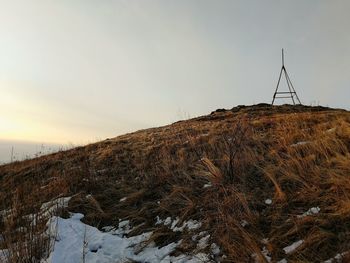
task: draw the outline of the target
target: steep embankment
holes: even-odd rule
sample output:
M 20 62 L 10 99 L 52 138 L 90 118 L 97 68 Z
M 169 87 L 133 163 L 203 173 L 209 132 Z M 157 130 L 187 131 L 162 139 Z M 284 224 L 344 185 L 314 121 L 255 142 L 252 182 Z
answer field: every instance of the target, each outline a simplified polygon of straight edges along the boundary
M 261 104 L 247 107 L 242 106 L 227 110 L 218 110 L 209 115 L 179 122 L 163 127 L 144 130 L 85 146 L 31 160 L 0 166 L 0 209 L 2 218 L 0 226 L 3 240 L 0 249 L 21 250 L 12 256 L 28 254 L 38 257 L 51 248 L 45 247 L 35 239 L 27 238 L 24 232 L 41 233 L 45 228 L 47 217 L 40 218 L 42 222 L 30 227 L 26 215 L 40 211 L 41 204 L 61 196 L 72 196 L 67 207 L 56 212 L 62 217 L 69 218 L 67 211 L 84 214 L 83 222 L 101 229 L 105 226 L 118 226 L 121 220 L 129 220 L 131 229 L 122 234 L 128 238 L 145 233 L 151 233 L 143 244 L 161 247 L 171 244 L 172 248 L 157 258 L 171 261 L 169 254 L 174 258 L 180 255 L 195 255 L 200 259 L 226 262 L 273 261 L 282 260 L 312 262 L 319 262 L 336 257 L 333 262 L 344 260 L 350 247 L 350 112 L 320 107 L 290 106 L 272 106 Z M 149 249 L 141 246 L 126 257 L 130 260 L 145 261 L 135 256 Z M 15 247 L 21 242 L 31 243 L 32 249 Z M 91 254 L 97 255 L 99 248 L 87 250 L 87 263 Z M 27 224 L 27 231 L 20 227 Z

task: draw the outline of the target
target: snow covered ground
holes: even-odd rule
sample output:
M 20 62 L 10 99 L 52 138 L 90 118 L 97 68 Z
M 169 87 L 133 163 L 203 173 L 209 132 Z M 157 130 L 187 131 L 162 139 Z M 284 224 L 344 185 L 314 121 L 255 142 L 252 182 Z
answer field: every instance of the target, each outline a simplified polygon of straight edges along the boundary
M 131 237 L 125 237 L 124 235 L 130 228 L 127 221 L 120 222 L 118 229 L 114 230 L 111 229 L 107 232 L 103 232 L 94 227 L 84 224 L 81 220 L 84 216 L 79 213 L 73 213 L 70 218 L 66 219 L 59 217 L 55 217 L 50 221 L 49 226 L 50 232 L 54 235 L 55 241 L 53 249 L 48 259 L 42 261 L 42 263 L 74 263 L 78 262 L 95 263 L 120 262 L 128 262 L 132 261 L 143 262 L 160 262 L 164 263 L 169 262 L 179 263 L 186 262 L 209 262 L 209 256 L 201 252 L 193 256 L 182 255 L 174 257 L 170 255 L 181 242 L 171 243 L 163 247 L 158 247 L 149 239 L 153 232 L 144 233 L 140 235 Z
M 298 247 L 302 245 L 304 242 L 303 240 L 299 240 L 284 248 L 283 249 L 286 254 L 290 254 L 295 251 Z
M 99 263 L 147 262 L 176 263 L 191 262 L 189 263 L 209 262 L 212 254 L 214 256 L 220 254 L 220 249 L 214 242 L 210 247 L 212 252 L 211 255 L 200 252 L 210 245 L 209 242 L 210 235 L 203 231 L 198 234 L 194 233 L 193 242 L 197 242 L 197 248 L 192 255 L 181 255 L 173 256 L 171 255 L 182 241 L 174 242 L 162 247 L 157 247 L 155 243 L 149 239 L 153 232 L 147 232 L 137 236 L 125 237 L 132 229 L 128 221 L 121 221 L 117 228 L 113 227 L 104 227 L 104 232 L 92 226 L 85 224 L 81 221 L 85 216 L 80 213 L 70 213 L 70 218 L 62 218 L 54 215 L 57 209 L 67 207 L 71 197 L 61 197 L 50 202 L 44 203 L 41 207 L 41 213 L 49 219 L 47 233 L 51 239 L 52 249 L 48 258 L 42 260 L 41 263 L 75 263 L 79 262 L 90 263 Z M 155 220 L 155 225 L 162 224 L 166 226 L 174 232 L 193 231 L 201 227 L 201 223 L 195 220 L 186 221 L 180 226 L 178 226 L 179 218 L 172 219 L 169 217 L 163 220 L 158 217 Z M 0 250 L 0 262 L 5 262 L 6 256 L 8 252 L 5 250 Z M 28 215 L 29 218 L 33 218 L 33 222 L 35 225 L 35 216 Z M 6 215 L 6 210 L 1 212 Z
M 104 227 L 102 231 L 92 226 L 84 224 L 81 220 L 85 216 L 80 213 L 71 213 L 69 218 L 62 218 L 54 215 L 57 209 L 67 207 L 71 197 L 61 197 L 50 202 L 44 203 L 41 207 L 41 212 L 50 219 L 48 222 L 48 234 L 52 241 L 53 246 L 48 258 L 41 261 L 41 263 L 71 263 L 82 262 L 86 263 L 133 262 L 143 262 L 178 263 L 191 262 L 189 263 L 209 262 L 220 254 L 220 248 L 214 243 L 210 244 L 210 234 L 206 231 L 200 231 L 202 224 L 198 221 L 192 219 L 185 221 L 180 225 L 180 219 L 168 217 L 162 220 L 158 215 L 155 219 L 155 225 L 163 225 L 173 232 L 178 232 L 189 231 L 193 233 L 192 240 L 197 246 L 191 255 L 181 255 L 173 256 L 172 254 L 181 243 L 183 241 L 174 242 L 162 247 L 157 247 L 155 243 L 150 240 L 153 232 L 147 232 L 137 236 L 127 237 L 127 235 L 132 229 L 128 220 L 120 221 L 118 227 Z M 283 248 L 286 255 L 292 254 L 297 248 L 303 244 L 304 240 L 299 240 Z M 320 212 L 320 207 L 313 207 L 297 217 L 302 217 L 314 215 Z M 268 262 L 272 262 L 272 258 L 266 246 L 263 246 L 262 253 Z M 0 262 L 4 261 L 4 256 L 8 251 L 0 251 Z M 336 257 L 325 262 L 337 262 L 338 258 Z M 265 204 L 272 204 L 272 199 L 266 199 Z M 287 263 L 286 259 L 278 261 L 281 263 Z M 258 262 L 256 254 L 251 255 Z M 246 226 L 247 222 L 242 222 L 242 227 Z M 207 254 L 202 251 L 211 251 Z M 6 211 L 1 212 L 6 216 Z M 262 242 L 267 243 L 267 239 Z

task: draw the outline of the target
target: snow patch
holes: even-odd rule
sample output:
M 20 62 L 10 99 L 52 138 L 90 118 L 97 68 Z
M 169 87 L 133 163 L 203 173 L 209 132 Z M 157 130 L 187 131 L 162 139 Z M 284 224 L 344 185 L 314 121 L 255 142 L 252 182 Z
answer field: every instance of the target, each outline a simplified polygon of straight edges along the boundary
M 272 200 L 270 199 L 266 199 L 265 202 L 265 204 L 270 205 L 272 204 Z
M 124 197 L 120 199 L 119 202 L 123 202 L 126 201 L 127 197 Z
M 282 249 L 284 250 L 286 254 L 290 254 L 296 250 L 299 246 L 303 244 L 304 241 L 302 240 L 298 240 L 300 241 L 297 241 L 290 245 Z
M 9 258 L 9 251 L 6 249 L 2 249 L 4 250 L 0 250 L 0 262 L 7 262 L 8 256 Z
M 207 188 L 212 186 L 211 182 L 208 182 L 210 183 L 204 184 L 203 188 Z
M 242 227 L 245 227 L 249 225 L 249 223 L 245 220 L 241 220 L 241 222 L 240 223 Z
M 163 225 L 167 226 L 172 230 L 175 232 L 182 232 L 186 229 L 191 230 L 195 230 L 201 227 L 202 224 L 199 221 L 190 219 L 190 220 L 183 222 L 182 226 L 178 227 L 177 225 L 180 220 L 177 216 L 175 219 L 171 219 L 171 217 L 168 217 L 164 220 L 163 220 L 158 216 L 157 215 L 155 225 L 163 224 Z
M 164 225 L 168 226 L 169 225 L 170 225 L 172 220 L 171 219 L 170 217 L 167 217 L 164 222 Z
M 197 239 L 202 237 L 208 234 L 208 232 L 206 231 L 201 231 L 201 232 L 192 236 L 192 241 L 196 241 Z
M 265 258 L 267 262 L 271 262 L 271 258 L 272 260 L 270 253 L 266 247 L 264 245 L 262 252 L 262 253 Z
M 264 246 L 262 250 L 261 251 L 262 255 L 263 255 L 267 262 L 271 262 L 272 259 L 270 253 L 266 247 Z M 251 256 L 254 260 L 257 263 L 261 262 L 260 261 L 258 255 L 255 253 L 254 252 Z
M 118 225 L 118 228 L 113 227 L 109 226 L 103 227 L 102 229 L 106 232 L 108 232 L 112 234 L 112 235 L 116 235 L 120 237 L 122 237 L 131 232 L 130 221 L 128 220 L 123 220 L 125 221 L 120 221 Z
M 44 215 L 49 216 L 53 215 L 56 210 L 68 207 L 68 204 L 70 200 L 72 197 L 61 197 L 48 202 L 42 204 L 41 207 L 41 211 L 43 211 Z
M 214 256 L 218 256 L 220 253 L 220 248 L 216 243 L 212 243 L 211 246 L 211 251 Z
M 171 243 L 161 248 L 155 246 L 154 242 L 148 242 L 153 232 L 149 232 L 133 237 L 120 237 L 113 232 L 101 232 L 96 228 L 85 224 L 80 221 L 83 217 L 83 214 L 75 213 L 70 218 L 66 219 L 55 217 L 50 221 L 49 225 L 51 236 L 55 241 L 54 247 L 48 259 L 42 262 L 59 263 L 63 262 L 68 263 L 82 262 L 83 257 L 86 263 L 127 262 L 133 261 L 142 262 L 157 262 L 168 263 L 172 262 L 176 263 L 189 262 L 195 263 L 200 262 L 209 262 L 208 255 L 201 253 L 191 256 L 182 255 L 174 257 L 170 255 L 182 241 Z M 127 221 L 122 221 L 118 224 L 122 227 L 128 225 Z
M 307 211 L 301 215 L 296 216 L 299 218 L 301 218 L 312 215 L 317 214 L 319 213 L 321 209 L 318 207 L 313 207 L 311 208 Z
M 193 230 L 197 229 L 201 227 L 201 223 L 195 220 L 190 220 L 184 223 L 186 226 L 188 230 Z
M 312 142 L 308 141 L 302 141 L 298 142 L 289 146 L 293 147 L 296 147 L 302 145 L 310 144 Z
M 209 255 L 207 255 L 203 253 L 199 253 L 195 255 L 191 257 L 191 256 L 182 255 L 175 257 L 171 256 L 167 256 L 159 263 L 200 263 L 211 262 L 208 256 Z
M 339 253 L 332 258 L 331 258 L 327 260 L 323 262 L 325 263 L 339 263 L 344 261 L 342 260 L 347 253 L 348 255 L 348 252 L 342 252 L 344 253 Z
M 210 235 L 205 235 L 207 236 L 200 238 L 202 239 L 199 239 L 197 246 L 197 248 L 201 250 L 204 249 L 208 246 L 208 242 L 210 238 Z

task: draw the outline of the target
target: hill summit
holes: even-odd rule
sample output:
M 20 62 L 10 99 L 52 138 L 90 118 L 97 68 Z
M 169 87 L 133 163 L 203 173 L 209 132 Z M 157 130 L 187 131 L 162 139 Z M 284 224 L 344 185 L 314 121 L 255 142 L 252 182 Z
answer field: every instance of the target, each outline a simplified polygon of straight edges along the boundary
M 6 262 L 113 262 L 348 262 L 350 254 L 350 113 L 344 110 L 321 107 L 258 104 L 251 106 L 237 106 L 230 110 L 220 109 L 208 115 L 178 122 L 162 127 L 143 130 L 66 151 L 59 152 L 38 158 L 0 166 L 0 259 Z

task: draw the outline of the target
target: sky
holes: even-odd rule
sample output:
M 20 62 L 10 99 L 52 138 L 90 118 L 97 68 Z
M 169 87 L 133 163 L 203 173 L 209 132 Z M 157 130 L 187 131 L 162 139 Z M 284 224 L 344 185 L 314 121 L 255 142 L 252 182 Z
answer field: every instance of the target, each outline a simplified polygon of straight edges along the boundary
M 240 0 L 93 0 L 0 0 L 0 141 L 19 141 L 36 144 L 83 144 L 150 127 L 165 125 L 181 119 L 207 114 L 218 108 L 231 108 L 236 105 L 271 102 L 281 65 L 281 48 L 285 48 L 285 63 L 290 77 L 303 104 L 318 105 L 349 109 L 350 85 L 350 1 L 326 0 Z

